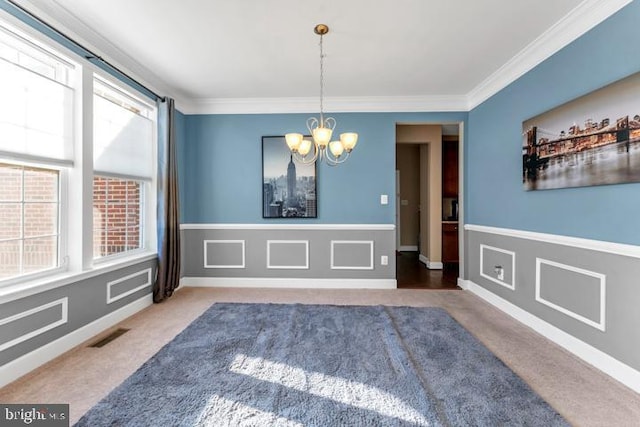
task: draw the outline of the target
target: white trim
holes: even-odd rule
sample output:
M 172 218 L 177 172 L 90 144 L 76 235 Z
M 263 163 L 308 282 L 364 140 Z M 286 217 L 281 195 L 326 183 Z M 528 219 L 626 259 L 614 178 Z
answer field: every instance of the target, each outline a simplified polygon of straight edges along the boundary
M 73 348 L 127 318 L 147 307 L 153 304 L 152 295 L 149 294 L 78 329 L 12 361 L 0 366 L 0 387 L 4 386 Z
M 180 224 L 180 230 L 365 230 L 369 231 L 388 230 L 395 230 L 395 224 L 254 224 L 210 223 L 208 224 Z
M 461 277 L 458 277 L 457 282 L 457 286 L 461 288 L 463 290 L 470 290 L 470 284 L 469 286 L 470 281 L 462 279 Z
M 454 112 L 468 111 L 468 97 L 464 95 L 428 95 L 424 96 L 373 96 L 351 97 L 324 97 L 325 110 L 333 113 L 346 112 Z M 317 98 L 301 97 L 281 98 L 222 98 L 192 99 L 189 105 L 182 112 L 186 114 L 268 114 L 291 113 L 312 113 L 317 112 Z
M 640 246 L 580 238 L 558 235 L 519 230 L 468 224 L 464 226 L 465 230 L 499 235 L 509 237 L 513 237 L 573 247 L 626 256 L 636 258 L 640 258 Z
M 330 245 L 330 268 L 333 270 L 374 270 L 374 241 L 370 240 L 331 240 Z M 369 266 L 336 266 L 334 260 L 334 246 L 337 244 L 343 245 L 348 244 L 362 245 L 366 244 L 370 246 L 370 262 Z
M 399 251 L 402 252 L 416 252 L 418 251 L 418 247 L 416 246 L 406 245 L 408 246 L 399 246 Z
M 302 278 L 274 278 L 238 277 L 182 277 L 180 286 L 189 287 L 235 288 L 287 288 L 310 289 L 397 289 L 397 284 L 395 279 L 346 279 L 342 278 L 336 279 Z
M 152 270 L 151 268 L 147 268 L 112 281 L 107 282 L 107 305 L 112 303 L 128 296 L 151 285 L 151 276 Z M 138 276 L 146 272 L 147 278 L 145 283 L 127 291 L 118 295 L 114 297 L 112 295 L 112 287 L 117 284 Z
M 204 247 L 203 252 L 204 254 L 203 259 L 204 263 L 203 264 L 204 268 L 211 269 L 245 269 L 245 240 L 203 240 L 203 245 Z M 242 259 L 241 264 L 228 265 L 208 264 L 207 247 L 207 243 L 240 243 L 242 250 Z
M 0 304 L 2 304 L 29 296 L 65 286 L 85 280 L 100 275 L 152 260 L 157 259 L 157 253 L 147 253 L 136 255 L 136 257 L 116 262 L 111 262 L 105 263 L 83 272 L 68 272 L 44 279 L 25 283 L 20 283 L 13 285 L 0 287 Z
M 433 270 L 440 270 L 444 268 L 444 267 L 442 262 L 438 262 L 430 261 L 427 257 L 422 254 L 419 254 L 419 261 L 423 263 L 428 269 Z
M 536 258 L 535 296 L 535 300 L 560 312 L 577 320 L 604 332 L 606 329 L 605 325 L 606 315 L 606 276 L 603 274 L 565 264 L 560 263 L 537 257 Z M 592 320 L 585 317 L 566 308 L 545 299 L 541 297 L 541 268 L 542 264 L 546 264 L 558 268 L 599 279 L 600 292 L 599 313 L 600 318 L 598 322 Z
M 537 332 L 548 339 L 562 347 L 581 359 L 640 394 L 640 372 L 596 348 L 552 325 L 476 284 L 471 281 L 467 280 L 464 287 L 476 295 Z
M 335 112 L 419 112 L 470 111 L 524 74 L 628 4 L 632 0 L 585 0 L 486 79 L 466 94 L 449 95 L 394 96 L 334 97 L 325 98 L 325 110 Z M 21 4 L 52 25 L 95 51 L 105 53 L 111 63 L 158 93 L 163 92 L 176 99 L 177 108 L 184 114 L 253 114 L 284 113 L 311 113 L 317 111 L 317 98 L 298 97 L 294 98 L 225 98 L 203 99 L 192 98 L 167 84 L 153 72 L 96 32 L 71 12 L 53 0 L 21 0 Z M 37 32 L 29 27 L 30 33 Z
M 309 240 L 267 240 L 267 256 L 266 263 L 267 269 L 309 269 Z M 279 265 L 271 265 L 271 243 L 280 244 L 305 244 L 305 265 L 293 265 L 289 266 Z
M 480 246 L 480 261 L 479 270 L 480 276 L 484 278 L 507 288 L 511 290 L 515 290 L 516 264 L 516 256 L 515 252 L 491 246 L 482 244 Z M 500 252 L 511 256 L 511 284 L 488 275 L 484 273 L 484 249 L 493 250 L 491 251 Z
M 473 109 L 535 67 L 600 23 L 632 1 L 630 0 L 585 0 L 533 41 L 467 94 L 468 104 L 468 111 Z
M 0 352 L 21 343 L 61 325 L 66 324 L 68 320 L 68 296 L 60 299 L 47 303 L 17 314 L 6 318 L 0 319 L 0 326 L 8 324 L 58 305 L 61 305 L 61 315 L 60 319 L 7 342 L 0 344 Z

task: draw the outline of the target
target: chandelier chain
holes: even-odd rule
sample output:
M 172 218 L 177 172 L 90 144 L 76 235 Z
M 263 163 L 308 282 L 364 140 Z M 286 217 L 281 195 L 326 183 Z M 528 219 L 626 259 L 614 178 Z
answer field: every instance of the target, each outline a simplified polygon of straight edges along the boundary
M 320 123 L 321 127 L 324 127 L 323 106 L 324 80 L 324 63 L 323 40 L 323 36 L 321 33 L 320 38 Z

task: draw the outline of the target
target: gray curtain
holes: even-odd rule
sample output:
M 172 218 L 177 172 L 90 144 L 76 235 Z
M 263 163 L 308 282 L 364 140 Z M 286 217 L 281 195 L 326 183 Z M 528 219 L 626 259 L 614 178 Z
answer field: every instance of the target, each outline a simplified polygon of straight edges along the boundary
M 171 296 L 179 285 L 180 275 L 180 250 L 178 178 L 177 174 L 175 124 L 174 125 L 175 111 L 174 100 L 170 98 L 164 98 L 158 102 L 158 174 L 157 197 L 157 228 L 158 262 L 157 276 L 153 289 L 153 300 L 157 303 L 162 301 Z

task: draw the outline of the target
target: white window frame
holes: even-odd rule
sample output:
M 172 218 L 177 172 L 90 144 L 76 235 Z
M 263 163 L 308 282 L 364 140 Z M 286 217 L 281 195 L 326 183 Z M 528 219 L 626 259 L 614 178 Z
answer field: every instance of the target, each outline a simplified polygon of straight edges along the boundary
M 92 167 L 91 183 L 93 189 L 93 175 L 135 180 L 142 184 L 141 195 L 141 247 L 137 249 L 115 254 L 93 258 L 93 245 L 91 249 L 92 264 L 98 264 L 125 259 L 152 251 L 156 254 L 156 220 L 155 209 L 148 208 L 156 206 L 157 194 L 156 195 L 157 183 L 157 157 L 158 143 L 157 126 L 158 112 L 155 103 L 143 94 L 128 87 L 123 83 L 89 63 L 93 70 L 93 77 L 103 81 L 124 95 L 148 109 L 149 113 L 148 119 L 152 121 L 152 169 L 151 180 L 142 180 L 138 177 L 114 174 L 95 174 Z M 91 134 L 91 162 L 93 159 L 93 128 Z M 93 103 L 93 78 L 92 80 L 92 89 L 89 95 Z M 93 221 L 91 226 L 93 234 Z M 91 199 L 90 208 L 93 204 Z
M 67 235 L 63 233 L 64 216 L 66 213 L 66 204 L 63 199 L 66 195 L 65 181 L 67 180 L 65 168 L 61 168 L 48 164 L 19 161 L 2 158 L 0 163 L 18 166 L 30 167 L 48 170 L 54 170 L 58 171 L 58 219 L 57 223 L 58 233 L 57 256 L 58 260 L 58 265 L 53 267 L 26 274 L 0 279 L 0 288 L 7 285 L 29 282 L 56 274 L 62 273 L 67 270 L 67 264 L 68 257 L 66 253 L 67 239 Z M 20 239 L 24 241 L 24 236 Z
M 157 108 L 154 100 L 107 73 L 76 53 L 57 43 L 5 11 L 0 9 L 0 24 L 43 51 L 57 57 L 75 67 L 72 87 L 75 93 L 74 108 L 74 159 L 73 166 L 64 163 L 42 162 L 37 159 L 18 160 L 8 155 L 0 154 L 0 161 L 10 164 L 20 164 L 47 169 L 59 170 L 59 237 L 58 252 L 59 266 L 52 269 L 6 279 L 0 281 L 0 299 L 7 295 L 26 295 L 68 284 L 85 277 L 119 268 L 157 256 L 156 236 L 157 166 Z M 150 118 L 154 124 L 152 128 L 153 173 L 151 181 L 143 181 L 141 208 L 143 212 L 141 221 L 142 233 L 141 248 L 93 260 L 93 106 L 93 81 L 94 75 L 116 87 L 144 105 L 150 107 Z

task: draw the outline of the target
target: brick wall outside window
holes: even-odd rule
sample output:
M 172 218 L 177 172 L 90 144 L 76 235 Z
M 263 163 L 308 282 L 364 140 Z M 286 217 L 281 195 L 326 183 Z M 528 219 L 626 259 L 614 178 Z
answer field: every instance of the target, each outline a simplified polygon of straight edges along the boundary
M 0 280 L 35 272 L 58 266 L 59 210 L 59 171 L 6 164 L 0 164 Z
M 141 248 L 141 188 L 142 184 L 138 181 L 94 176 L 93 191 L 93 248 L 94 258 L 102 257 Z

